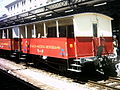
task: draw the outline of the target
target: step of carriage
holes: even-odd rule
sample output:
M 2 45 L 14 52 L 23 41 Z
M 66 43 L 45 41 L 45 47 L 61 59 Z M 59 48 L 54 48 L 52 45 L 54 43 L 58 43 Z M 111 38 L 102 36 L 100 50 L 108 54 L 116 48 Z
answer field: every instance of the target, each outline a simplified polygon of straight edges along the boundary
M 25 60 L 27 58 L 21 57 L 18 59 Z
M 81 64 L 86 62 L 86 59 L 76 59 L 72 61 L 76 63 L 81 63 Z M 87 60 L 88 60 L 88 59 L 87 58 Z M 90 60 L 91 60 L 91 59 L 90 58 Z
M 15 58 L 13 57 L 17 57 L 14 55 L 10 55 L 10 57 Z
M 67 70 L 75 72 L 83 72 L 81 70 L 71 69 L 67 69 Z
M 76 59 L 72 61 L 78 62 L 82 61 L 80 59 Z
M 15 55 L 18 53 L 13 52 L 15 53 L 11 53 Z
M 23 54 L 20 56 L 25 57 L 28 55 Z
M 79 67 L 83 67 L 81 65 L 75 64 L 69 64 L 72 66 Z

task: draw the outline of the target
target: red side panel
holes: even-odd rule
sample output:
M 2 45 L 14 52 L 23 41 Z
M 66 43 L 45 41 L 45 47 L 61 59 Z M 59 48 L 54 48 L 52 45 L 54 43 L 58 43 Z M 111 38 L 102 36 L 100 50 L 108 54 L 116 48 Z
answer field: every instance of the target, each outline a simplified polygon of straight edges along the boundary
M 12 40 L 12 46 L 11 44 L 12 50 L 22 51 L 21 50 L 21 39 L 19 38 L 10 39 Z
M 93 47 L 92 47 L 94 55 L 95 57 L 97 55 L 98 47 L 99 47 L 101 42 L 100 39 L 101 38 L 93 37 L 92 39 Z
M 104 42 L 104 47 L 105 45 L 104 52 L 102 53 L 107 54 L 113 53 L 113 42 L 112 44 L 113 40 L 112 37 L 104 37 L 105 41 Z
M 105 55 L 105 54 L 108 55 L 108 54 L 113 53 L 113 48 L 112 37 L 102 37 L 98 38 L 93 38 L 94 52 L 95 57 L 97 55 L 97 51 L 99 46 L 104 46 L 102 54 Z
M 30 51 L 30 39 L 21 39 L 21 51 L 24 53 L 28 53 L 29 55 Z
M 76 57 L 80 57 L 93 56 L 94 55 L 94 51 L 92 50 L 94 50 L 93 46 L 94 48 L 93 43 L 92 37 L 77 37 L 76 40 L 76 48 L 75 46 L 76 50 Z
M 9 50 L 11 50 L 11 39 L 0 39 L 0 49 Z
M 55 57 L 60 58 L 64 58 L 64 59 L 68 58 L 67 53 L 67 47 L 66 46 L 67 38 L 39 38 L 41 39 L 37 38 L 39 39 L 31 39 L 30 44 L 30 53 L 33 54 L 41 55 L 46 56 Z
M 67 41 L 68 54 L 68 57 L 71 58 L 75 58 L 75 39 L 73 38 L 68 38 Z
M 20 51 L 21 49 L 20 42 L 21 44 L 21 39 L 15 38 L 17 39 L 0 39 L 0 49 L 9 50 L 16 50 Z
M 85 57 L 96 56 L 96 54 L 97 50 L 100 45 L 104 45 L 105 47 L 103 54 L 104 52 L 104 54 L 111 53 L 112 53 L 112 38 L 108 37 L 103 38 L 105 39 L 103 42 L 101 38 L 85 37 L 77 37 L 76 40 L 73 38 L 38 38 L 26 39 L 22 39 L 21 48 L 24 53 L 33 54 L 37 55 L 48 56 L 53 57 L 66 59 L 71 58 L 76 58 Z
M 95 38 L 91 37 L 77 37 L 76 40 L 76 48 L 75 46 L 76 52 L 75 50 L 76 56 L 77 58 L 84 57 L 92 56 L 96 56 L 97 54 L 98 47 L 102 45 L 103 47 L 104 45 L 103 54 L 103 55 L 112 53 L 113 52 L 112 37 L 105 37 L 99 38 L 93 37 Z
M 22 39 L 22 44 L 21 42 L 22 46 L 22 51 L 25 53 L 33 54 L 38 55 L 40 55 L 54 57 L 66 59 L 68 58 L 67 41 L 67 38 L 33 38 L 31 39 Z

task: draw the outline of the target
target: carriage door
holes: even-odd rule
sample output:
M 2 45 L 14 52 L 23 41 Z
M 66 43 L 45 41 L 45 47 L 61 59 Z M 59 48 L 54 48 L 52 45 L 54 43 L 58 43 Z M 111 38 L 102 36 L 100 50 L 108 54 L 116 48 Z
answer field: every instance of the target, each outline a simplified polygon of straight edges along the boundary
M 21 50 L 20 43 L 21 43 L 21 39 L 17 38 L 13 38 L 15 39 L 12 39 L 12 50 L 19 51 Z
M 17 26 L 15 27 L 13 27 L 12 30 L 12 50 L 16 51 L 20 51 L 21 49 L 21 41 L 20 36 L 19 32 L 20 34 L 19 27 Z
M 98 33 L 97 23 L 94 23 L 92 24 L 93 28 L 93 50 L 95 57 L 97 55 L 97 51 L 99 44 L 100 40 L 99 42 Z

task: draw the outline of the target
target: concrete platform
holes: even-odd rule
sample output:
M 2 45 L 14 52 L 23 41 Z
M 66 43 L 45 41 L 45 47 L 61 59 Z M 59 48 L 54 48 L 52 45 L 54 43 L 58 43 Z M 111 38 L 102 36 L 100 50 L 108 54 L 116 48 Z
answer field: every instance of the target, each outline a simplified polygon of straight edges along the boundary
M 45 72 L 47 71 L 37 69 L 30 67 L 23 66 L 23 64 L 17 64 L 14 62 L 4 59 L 0 58 L 0 69 L 4 70 L 13 75 L 21 79 L 34 85 L 35 86 L 40 88 L 44 90 L 95 90 L 95 88 L 92 88 L 88 86 L 84 85 L 82 85 L 78 83 L 73 82 L 73 80 L 69 78 L 63 77 L 65 76 L 60 76 L 49 72 Z

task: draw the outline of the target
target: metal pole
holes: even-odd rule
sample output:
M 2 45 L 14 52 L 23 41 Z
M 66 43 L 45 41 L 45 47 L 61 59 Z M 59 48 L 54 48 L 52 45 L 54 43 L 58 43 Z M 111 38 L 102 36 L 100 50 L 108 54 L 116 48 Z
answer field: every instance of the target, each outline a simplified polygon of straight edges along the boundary
M 27 39 L 27 26 L 25 24 L 25 36 Z
M 19 25 L 18 28 L 18 38 L 21 38 L 21 33 Z
M 44 21 L 44 37 L 47 37 L 46 28 L 46 23 Z
M 59 24 L 57 19 L 56 22 L 56 27 L 57 33 L 57 37 L 59 37 Z
M 2 36 L 3 40 L 5 38 L 5 34 L 3 29 Z
M 36 28 L 35 24 L 33 24 L 33 28 L 34 32 L 33 30 L 34 34 L 34 38 L 36 38 Z
M 9 37 L 9 29 L 7 29 L 7 40 Z

